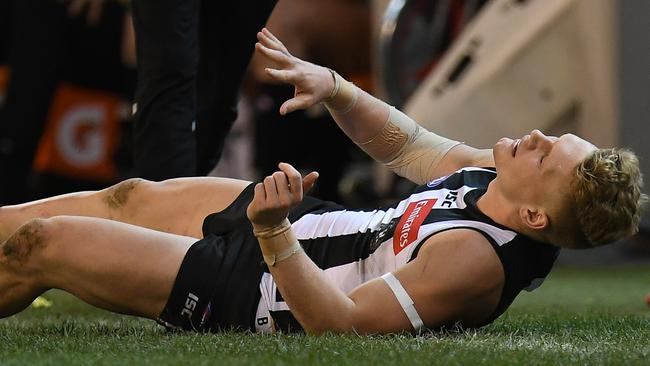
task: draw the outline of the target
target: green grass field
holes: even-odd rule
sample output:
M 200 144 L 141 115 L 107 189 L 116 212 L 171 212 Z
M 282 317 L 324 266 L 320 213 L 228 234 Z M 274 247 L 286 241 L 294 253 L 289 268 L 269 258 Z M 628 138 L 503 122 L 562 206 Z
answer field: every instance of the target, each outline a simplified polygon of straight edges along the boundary
M 112 314 L 91 308 L 61 292 L 51 292 L 45 295 L 54 304 L 47 308 L 31 308 L 15 317 L 0 321 L 0 365 L 128 365 L 135 364 L 220 365 L 237 364 L 358 365 L 362 364 L 447 365 L 552 365 L 565 364 L 650 365 L 650 308 L 644 302 L 645 295 L 650 292 L 650 267 L 557 268 L 542 287 L 533 293 L 523 293 L 507 313 L 493 324 L 480 330 L 413 337 L 404 335 L 376 337 L 338 336 L 311 337 L 303 335 L 256 335 L 248 333 L 230 333 L 209 335 L 193 334 L 169 334 L 153 322 Z

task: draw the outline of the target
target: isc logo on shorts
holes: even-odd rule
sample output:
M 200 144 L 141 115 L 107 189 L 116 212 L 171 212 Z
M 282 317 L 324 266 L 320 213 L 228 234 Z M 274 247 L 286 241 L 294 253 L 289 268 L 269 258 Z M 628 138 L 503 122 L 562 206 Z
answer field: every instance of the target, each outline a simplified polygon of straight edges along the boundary
M 195 295 L 193 293 L 189 293 L 186 299 L 184 306 L 184 308 L 181 313 L 181 317 L 187 315 L 188 318 L 191 318 L 199 300 L 199 298 Z

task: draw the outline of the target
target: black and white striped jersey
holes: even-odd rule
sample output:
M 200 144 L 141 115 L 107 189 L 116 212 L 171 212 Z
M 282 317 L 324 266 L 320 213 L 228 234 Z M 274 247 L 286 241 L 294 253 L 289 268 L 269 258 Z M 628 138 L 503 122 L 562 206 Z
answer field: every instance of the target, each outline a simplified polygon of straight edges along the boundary
M 408 197 L 390 206 L 370 211 L 357 211 L 347 210 L 337 205 L 306 213 L 298 218 L 294 218 L 293 229 L 307 254 L 341 290 L 347 293 L 359 285 L 403 266 L 416 257 L 421 246 L 427 238 L 443 231 L 458 228 L 470 228 L 482 233 L 492 245 L 503 264 L 505 279 L 503 293 L 497 309 L 488 322 L 501 315 L 523 288 L 531 290 L 539 286 L 550 270 L 559 252 L 558 248 L 535 241 L 496 223 L 477 209 L 476 202 L 496 175 L 495 169 L 475 168 L 464 168 L 448 176 L 437 179 L 419 187 Z M 288 306 L 282 299 L 270 273 L 266 272 L 262 276 L 260 287 L 262 300 L 280 328 L 300 326 L 290 315 Z

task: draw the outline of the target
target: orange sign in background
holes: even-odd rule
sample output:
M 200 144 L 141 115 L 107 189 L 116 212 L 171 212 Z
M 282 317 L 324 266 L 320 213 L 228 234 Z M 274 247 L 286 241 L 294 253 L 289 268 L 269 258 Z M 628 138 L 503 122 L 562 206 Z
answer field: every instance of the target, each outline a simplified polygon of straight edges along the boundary
M 81 87 L 62 82 L 57 88 L 53 97 L 46 123 L 44 132 L 40 141 L 33 165 L 35 171 L 53 173 L 80 179 L 109 182 L 115 180 L 118 174 L 113 158 L 119 143 L 120 133 L 120 118 L 124 103 L 119 97 L 110 93 Z M 7 86 L 10 76 L 10 69 L 0 64 L 0 106 L 4 100 Z
M 119 126 L 120 109 L 123 104 L 118 97 L 109 93 L 80 87 L 65 83 L 61 83 L 54 94 L 47 120 L 45 130 L 40 142 L 34 162 L 34 170 L 41 172 L 48 172 L 85 179 L 101 181 L 109 181 L 115 179 L 118 173 L 113 160 L 113 156 L 118 145 L 120 133 Z

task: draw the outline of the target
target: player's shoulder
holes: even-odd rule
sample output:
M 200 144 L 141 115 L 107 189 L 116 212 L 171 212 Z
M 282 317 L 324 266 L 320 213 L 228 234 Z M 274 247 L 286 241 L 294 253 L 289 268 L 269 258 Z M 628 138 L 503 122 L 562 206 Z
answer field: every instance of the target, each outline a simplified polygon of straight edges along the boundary
M 455 229 L 442 232 L 428 238 L 418 257 L 420 267 L 425 277 L 431 280 L 422 285 L 427 288 L 422 290 L 428 294 L 432 302 L 437 304 L 441 301 L 454 311 L 453 318 L 459 320 L 465 325 L 480 324 L 493 314 L 499 302 L 505 281 L 505 274 L 499 258 L 488 240 L 480 233 L 471 229 Z
M 471 228 L 454 228 L 456 229 L 447 230 L 440 232 L 427 238 L 422 249 L 423 253 L 434 251 L 445 251 L 449 254 L 461 253 L 468 254 L 473 253 L 480 256 L 495 254 L 488 239 L 480 232 Z
M 448 273 L 457 273 L 455 277 L 461 287 L 469 286 L 479 290 L 474 282 L 481 282 L 485 288 L 491 288 L 503 280 L 503 268 L 496 252 L 486 237 L 476 230 L 469 228 L 459 228 L 441 232 L 430 237 L 426 240 L 419 255 L 429 264 L 434 264 L 439 268 L 444 267 Z

